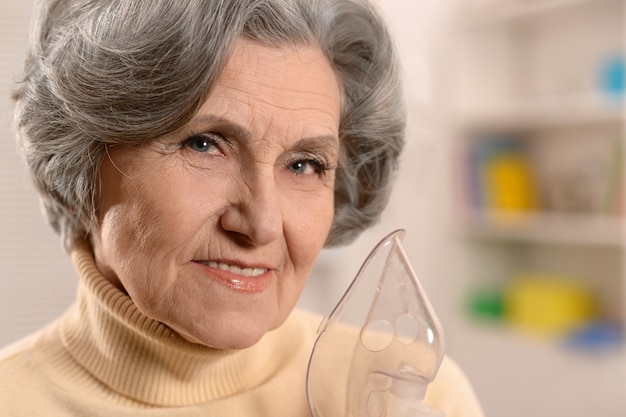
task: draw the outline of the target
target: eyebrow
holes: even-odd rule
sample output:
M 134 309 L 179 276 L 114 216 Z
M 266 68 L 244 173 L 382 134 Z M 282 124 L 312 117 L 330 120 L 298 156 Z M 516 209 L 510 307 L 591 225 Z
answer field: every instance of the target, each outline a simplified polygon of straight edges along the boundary
M 240 125 L 222 117 L 211 115 L 200 115 L 192 118 L 189 124 L 193 127 L 200 125 L 205 125 L 210 124 L 212 128 L 216 127 L 228 134 L 238 137 L 246 141 L 251 140 L 252 134 L 249 130 Z
M 188 125 L 193 127 L 210 124 L 213 128 L 217 127 L 225 133 L 239 138 L 245 141 L 250 141 L 253 136 L 250 130 L 228 119 L 213 115 L 199 115 L 192 118 Z M 306 142 L 315 141 L 328 142 L 328 144 L 336 145 L 339 141 L 338 137 L 328 134 L 330 135 L 318 135 L 309 137 L 305 137 L 298 140 L 295 145 L 297 146 Z

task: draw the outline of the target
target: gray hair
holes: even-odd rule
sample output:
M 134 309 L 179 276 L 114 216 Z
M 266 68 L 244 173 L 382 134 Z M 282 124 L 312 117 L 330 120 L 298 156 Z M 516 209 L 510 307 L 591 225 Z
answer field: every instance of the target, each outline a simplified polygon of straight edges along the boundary
M 95 223 L 98 170 L 109 145 L 146 143 L 178 129 L 188 122 L 205 100 L 224 66 L 235 43 L 242 36 L 273 46 L 316 44 L 323 50 L 340 79 L 343 101 L 339 131 L 341 154 L 336 176 L 334 221 L 326 243 L 327 247 L 347 243 L 378 220 L 388 200 L 390 188 L 404 141 L 405 116 L 394 46 L 382 18 L 366 0 L 41 0 L 37 6 L 24 73 L 13 95 L 16 101 L 15 122 L 19 142 L 39 193 L 47 219 L 69 249 L 77 238 L 86 238 Z

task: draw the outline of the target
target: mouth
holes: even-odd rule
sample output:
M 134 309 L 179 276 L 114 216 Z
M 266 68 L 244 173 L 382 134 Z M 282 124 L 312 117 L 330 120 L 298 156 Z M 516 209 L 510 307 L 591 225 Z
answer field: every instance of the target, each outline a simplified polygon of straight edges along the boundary
M 244 267 L 237 265 L 224 262 L 206 261 L 198 261 L 195 263 L 201 266 L 206 276 L 215 282 L 223 285 L 230 290 L 241 293 L 259 293 L 270 287 L 273 277 L 272 270 L 264 267 L 255 266 L 253 267 Z
M 229 272 L 236 275 L 240 275 L 244 277 L 257 277 L 262 275 L 269 271 L 265 268 L 243 268 L 239 266 L 225 263 L 210 261 L 206 262 L 202 262 L 202 264 L 211 268 L 218 269 L 224 271 Z

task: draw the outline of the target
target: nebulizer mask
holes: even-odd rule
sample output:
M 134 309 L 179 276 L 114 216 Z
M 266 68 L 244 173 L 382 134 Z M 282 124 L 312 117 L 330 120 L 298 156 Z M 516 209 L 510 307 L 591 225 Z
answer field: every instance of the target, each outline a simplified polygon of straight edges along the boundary
M 320 326 L 319 334 L 311 355 L 307 376 L 307 394 L 312 417 L 443 417 L 444 413 L 429 407 L 422 402 L 429 383 L 434 379 L 444 355 L 444 344 L 441 326 L 414 272 L 401 243 L 405 231 L 397 230 L 384 238 L 368 256 L 356 277 L 333 311 Z

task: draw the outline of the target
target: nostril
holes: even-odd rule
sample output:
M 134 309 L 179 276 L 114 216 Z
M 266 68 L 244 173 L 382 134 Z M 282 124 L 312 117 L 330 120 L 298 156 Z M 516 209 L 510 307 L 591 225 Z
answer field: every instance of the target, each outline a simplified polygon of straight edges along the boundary
M 244 204 L 232 205 L 227 208 L 222 214 L 220 220 L 220 224 L 223 230 L 230 235 L 232 239 L 242 246 L 264 246 L 280 238 L 282 234 L 282 213 L 276 204 L 262 204 L 258 201 L 250 200 Z
M 246 235 L 242 233 L 231 231 L 225 229 L 226 234 L 229 235 L 230 239 L 234 242 L 239 246 L 245 248 L 253 247 L 254 245 L 253 240 L 251 239 Z

